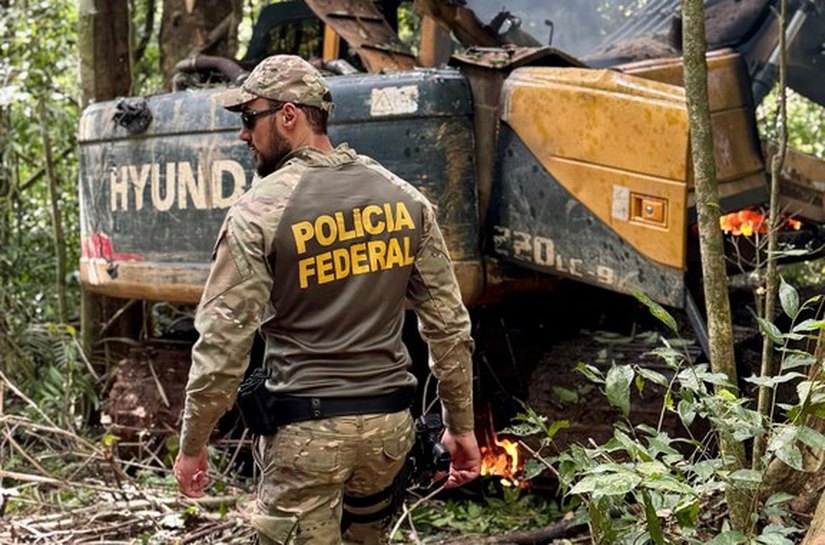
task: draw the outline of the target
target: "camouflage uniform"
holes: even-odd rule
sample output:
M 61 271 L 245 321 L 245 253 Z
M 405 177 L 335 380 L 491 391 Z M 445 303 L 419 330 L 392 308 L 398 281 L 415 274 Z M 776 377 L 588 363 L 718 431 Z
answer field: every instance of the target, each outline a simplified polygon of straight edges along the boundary
M 429 345 L 432 370 L 438 379 L 446 426 L 459 433 L 473 429 L 470 324 L 433 207 L 417 190 L 370 159 L 342 145 L 328 154 L 313 148 L 300 148 L 286 156 L 275 172 L 257 182 L 229 211 L 216 242 L 211 272 L 194 323 L 201 336 L 194 347 L 185 408 L 181 447 L 184 454 L 195 455 L 204 447 L 217 420 L 232 403 L 248 364 L 248 355 L 257 327 L 266 341 L 264 364 L 273 372 L 266 386 L 278 394 L 309 397 L 358 397 L 384 395 L 415 386 L 415 378 L 409 373 L 410 357 L 401 340 L 404 307 L 409 303 L 417 314 L 421 333 Z M 341 544 L 340 524 L 342 496 L 370 496 L 386 488 L 399 470 L 414 438 L 409 410 L 401 413 L 337 417 L 285 425 L 273 437 L 261 437 L 259 459 L 262 469 L 257 514 L 251 519 L 263 543 Z M 279 56 L 266 60 L 224 104 L 232 109 L 257 96 L 331 108 L 329 90 L 313 68 L 296 58 Z M 347 537 L 355 542 L 379 543 L 380 525 L 353 525 Z

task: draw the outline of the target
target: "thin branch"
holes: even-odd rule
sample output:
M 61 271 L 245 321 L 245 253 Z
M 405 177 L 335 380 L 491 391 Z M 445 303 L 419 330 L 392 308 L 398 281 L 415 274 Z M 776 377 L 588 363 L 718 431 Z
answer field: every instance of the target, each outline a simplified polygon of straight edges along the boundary
M 425 502 L 431 499 L 444 490 L 444 485 L 442 485 L 426 496 L 423 497 L 418 500 L 408 509 L 405 503 L 404 507 L 404 511 L 394 526 L 389 535 L 389 540 L 392 541 L 404 520 L 408 517 L 411 519 L 412 512 Z
M 779 85 L 780 94 L 778 103 L 779 129 L 779 148 L 771 159 L 771 180 L 768 222 L 769 227 L 767 236 L 768 240 L 765 279 L 765 289 L 762 318 L 768 322 L 773 323 L 779 286 L 779 276 L 777 266 L 779 215 L 779 192 L 780 176 L 787 149 L 787 64 L 785 36 L 784 32 L 787 10 L 787 0 L 780 0 L 779 27 Z M 768 335 L 764 335 L 763 340 L 760 377 L 769 378 L 776 374 L 773 342 Z M 772 390 L 765 386 L 759 387 L 757 411 L 765 417 L 769 417 L 771 410 Z M 763 468 L 763 455 L 765 451 L 765 438 L 754 441 L 752 464 L 752 469 L 759 470 Z
M 143 57 L 147 46 L 152 36 L 154 30 L 155 10 L 155 0 L 146 0 L 145 5 L 145 15 L 144 24 L 140 40 L 135 50 L 133 60 L 133 64 L 137 64 Z
M 44 166 L 17 188 L 17 192 L 21 193 L 26 191 L 46 174 L 46 169 Z M 73 146 L 63 150 L 60 154 L 55 157 L 55 165 L 63 160 L 77 149 Z

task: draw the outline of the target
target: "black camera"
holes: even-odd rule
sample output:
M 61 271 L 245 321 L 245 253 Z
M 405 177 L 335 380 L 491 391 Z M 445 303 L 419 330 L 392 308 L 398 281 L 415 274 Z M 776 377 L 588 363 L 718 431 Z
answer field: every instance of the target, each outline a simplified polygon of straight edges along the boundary
M 416 419 L 415 424 L 416 441 L 409 456 L 413 466 L 413 478 L 416 483 L 422 486 L 429 486 L 432 482 L 433 477 L 437 472 L 449 470 L 451 459 L 450 453 L 440 441 L 443 426 L 440 414 L 433 414 L 423 415 Z

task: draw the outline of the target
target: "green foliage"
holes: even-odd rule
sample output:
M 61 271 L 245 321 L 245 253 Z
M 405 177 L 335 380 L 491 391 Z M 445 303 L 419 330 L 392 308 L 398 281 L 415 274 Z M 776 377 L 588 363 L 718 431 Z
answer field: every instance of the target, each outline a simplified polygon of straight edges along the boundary
M 0 52 L 0 181 L 0 242 L 4 249 L 0 257 L 0 285 L 4 286 L 6 299 L 28 310 L 27 317 L 42 322 L 56 319 L 55 244 L 52 234 L 43 141 L 40 132 L 41 123 L 46 125 L 52 143 L 60 211 L 67 238 L 65 242 L 69 263 L 77 264 L 80 245 L 78 225 L 79 211 L 75 182 L 77 178 L 76 137 L 78 115 L 75 50 L 77 18 L 74 1 L 62 0 L 57 2 L 15 2 L 0 12 Z M 42 100 L 45 104 L 45 118 L 41 118 L 38 107 Z M 15 308 L 1 307 L 0 312 L 8 312 Z M 76 291 L 77 282 L 69 282 Z
M 414 55 L 418 56 L 420 48 L 421 15 L 414 11 L 412 2 L 408 2 L 400 5 L 398 9 L 398 34 L 401 41 L 410 47 Z
M 164 91 L 163 77 L 160 71 L 160 50 L 158 39 L 161 16 L 160 9 L 161 3 L 130 0 L 130 11 L 132 15 L 133 40 L 132 47 L 133 52 L 132 81 L 132 95 L 147 95 Z M 147 7 L 151 7 L 154 11 L 153 15 L 147 12 Z M 147 18 L 152 24 L 147 27 Z M 145 35 L 148 30 L 149 36 Z
M 14 379 L 15 385 L 27 395 L 34 406 L 20 404 L 21 413 L 36 421 L 41 421 L 42 414 L 63 429 L 75 429 L 85 422 L 90 412 L 98 407 L 99 401 L 95 380 L 88 371 L 76 335 L 76 330 L 71 326 L 20 321 L 11 316 L 5 325 L 0 317 L 0 370 L 10 379 Z
M 74 270 L 79 260 L 80 239 L 78 220 L 76 135 L 79 112 L 77 100 L 76 42 L 77 14 L 74 0 L 61 0 L 56 2 L 36 1 L 13 2 L 0 12 L 0 158 L 0 243 L 4 247 L 0 257 L 0 370 L 22 390 L 47 417 L 66 429 L 73 429 L 98 403 L 93 381 L 87 370 L 77 342 L 75 327 L 58 324 L 56 258 L 58 243 L 65 246 L 69 266 Z M 59 242 L 54 239 L 46 170 L 46 151 L 40 126 L 45 125 L 51 142 L 59 212 L 66 238 Z M 75 270 L 68 275 L 69 297 L 69 316 L 77 316 L 79 293 Z M 24 411 L 31 417 L 42 420 L 33 407 L 27 406 Z
M 803 152 L 825 159 L 825 108 L 788 89 L 787 110 L 788 114 L 788 145 Z M 762 139 L 778 141 L 778 128 L 779 88 L 777 85 L 757 109 L 757 122 Z
M 764 486 L 764 472 L 756 469 L 730 470 L 727 461 L 717 454 L 711 436 L 698 440 L 691 435 L 692 426 L 699 418 L 711 423 L 715 431 L 741 441 L 764 439 L 768 448 L 758 467 L 766 467 L 776 458 L 794 469 L 803 470 L 805 448 L 825 450 L 825 434 L 805 425 L 807 415 L 820 415 L 825 405 L 825 387 L 820 379 L 811 380 L 798 369 L 817 364 L 809 353 L 790 346 L 800 340 L 815 339 L 825 322 L 807 317 L 822 297 L 802 301 L 795 288 L 783 280 L 780 292 L 781 305 L 791 324 L 788 332 L 765 320 L 760 329 L 776 343 L 782 357 L 782 373 L 774 377 L 751 377 L 746 381 L 773 389 L 788 382 L 797 386 L 797 403 L 780 405 L 786 417 L 769 421 L 732 393 L 734 387 L 724 374 L 713 373 L 707 364 L 695 364 L 672 343 L 663 340 L 663 346 L 651 351 L 671 369 L 671 376 L 636 365 L 614 365 L 606 372 L 581 362 L 577 369 L 601 387 L 609 403 L 620 410 L 623 419 L 615 424 L 613 436 L 605 445 L 573 445 L 557 456 L 543 456 L 542 449 L 550 444 L 557 426 L 528 407 L 514 419 L 514 425 L 503 431 L 518 436 L 538 436 L 539 446 L 535 468 L 549 468 L 557 477 L 561 490 L 572 504 L 581 502 L 576 514 L 587 521 L 595 543 L 701 543 L 786 544 L 795 542 L 799 530 L 783 506 L 792 496 L 777 493 L 753 510 L 760 524 L 751 536 L 713 524 L 706 510 L 729 486 L 757 491 Z M 642 390 L 646 382 L 666 389 L 658 428 L 629 421 L 631 388 Z M 662 421 L 671 412 L 685 425 L 685 436 L 673 437 L 663 430 Z M 666 324 L 676 323 L 664 308 L 650 305 L 652 314 Z M 524 478 L 533 478 L 537 472 L 530 470 Z
M 436 502 L 420 507 L 413 512 L 413 523 L 417 529 L 431 532 L 439 530 L 455 530 L 465 534 L 497 534 L 545 526 L 557 521 L 560 517 L 560 511 L 558 505 L 539 496 L 527 493 L 517 488 L 504 488 L 500 496 L 494 489 L 492 482 L 482 502 L 460 502 L 449 500 L 445 502 Z

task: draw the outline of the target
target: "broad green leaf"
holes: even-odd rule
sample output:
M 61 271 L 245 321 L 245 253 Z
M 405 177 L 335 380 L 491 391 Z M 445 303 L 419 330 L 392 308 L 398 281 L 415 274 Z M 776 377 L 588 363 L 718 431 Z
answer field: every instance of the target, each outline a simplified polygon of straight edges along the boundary
M 741 483 L 746 486 L 750 485 L 752 487 L 758 486 L 762 481 L 762 473 L 759 471 L 748 469 L 741 469 L 736 471 L 735 471 L 729 475 L 730 479 Z
M 679 416 L 682 422 L 685 427 L 690 427 L 694 420 L 696 415 L 695 404 L 684 399 L 679 401 L 677 408 Z
M 644 367 L 640 366 L 636 366 L 635 369 L 636 373 L 646 380 L 653 383 L 657 384 L 666 388 L 669 384 L 667 379 L 660 373 Z
M 795 532 L 795 529 L 790 527 L 781 526 L 777 524 L 770 524 L 763 529 L 761 534 L 756 537 L 756 542 L 765 545 L 794 545 L 794 541 L 788 539 L 787 536 Z
M 785 373 L 771 377 L 758 376 L 754 375 L 743 380 L 761 387 L 773 388 L 778 384 L 784 383 L 797 378 L 804 378 L 807 376 L 797 372 L 788 372 L 790 373 Z
M 629 436 L 618 429 L 614 429 L 614 437 L 626 452 L 633 458 L 639 457 L 646 461 L 653 459 L 647 452 L 644 446 L 634 440 Z
M 559 420 L 553 422 L 547 429 L 547 437 L 552 440 L 560 430 L 569 428 L 569 420 Z
M 781 280 L 779 290 L 779 295 L 780 303 L 786 315 L 794 320 L 799 311 L 800 300 L 799 295 L 796 289 L 785 281 L 783 277 Z
M 687 469 L 695 474 L 699 480 L 704 481 L 710 479 L 719 468 L 721 463 L 719 460 L 706 460 L 697 463 Z
M 757 537 L 755 541 L 760 544 L 767 545 L 795 545 L 795 542 L 779 534 L 772 533 L 770 534 L 763 534 Z
M 583 479 L 572 488 L 570 493 L 575 494 L 581 494 L 590 493 L 596 499 L 605 496 L 623 495 L 633 490 L 642 480 L 642 478 L 628 471 L 625 472 L 591 475 Z
M 630 388 L 634 375 L 633 369 L 630 366 L 624 365 L 622 366 L 615 366 L 610 369 L 607 375 L 606 382 L 606 395 L 610 404 L 620 410 L 625 418 L 629 416 L 630 402 Z
M 577 482 L 571 489 L 569 493 L 572 494 L 589 494 L 593 492 L 598 485 L 600 475 L 590 475 L 586 476 Z
M 602 371 L 595 367 L 591 365 L 586 364 L 583 362 L 579 362 L 576 367 L 576 371 L 581 373 L 591 381 L 597 383 L 604 383 L 604 377 Z
M 651 299 L 646 294 L 636 291 L 632 293 L 636 299 L 646 306 L 647 306 L 652 315 L 663 323 L 674 332 L 678 334 L 678 327 L 674 318 L 660 305 Z
M 790 354 L 783 358 L 781 366 L 782 371 L 798 367 L 807 366 L 817 363 L 813 355 L 805 353 L 806 354 L 797 354 Z
M 783 344 L 783 337 L 781 331 L 772 323 L 762 318 L 757 318 L 760 328 L 765 335 L 775 344 Z
M 825 435 L 818 431 L 806 426 L 800 426 L 798 432 L 798 437 L 800 441 L 814 449 L 822 450 L 825 449 Z
M 695 527 L 697 522 L 700 508 L 698 499 L 685 504 L 681 504 L 676 507 L 675 514 L 678 522 L 680 526 L 690 528 Z
M 815 383 L 812 381 L 802 381 L 796 385 L 796 389 L 798 396 L 800 405 L 811 399 L 814 392 L 813 387 L 814 389 Z
M 566 388 L 554 386 L 551 389 L 552 393 L 557 399 L 563 403 L 572 404 L 578 403 L 579 399 L 579 395 L 574 391 Z
M 783 503 L 795 498 L 792 494 L 782 492 L 774 494 L 766 500 L 765 505 L 767 507 Z
M 642 485 L 649 489 L 664 492 L 671 492 L 688 496 L 696 496 L 696 492 L 689 486 L 683 483 L 671 476 L 667 475 L 657 479 L 645 479 Z
M 642 377 L 638 374 L 637 373 L 634 380 L 635 386 L 636 388 L 640 395 L 644 393 L 645 382 Z
M 825 328 L 825 320 L 819 320 L 807 319 L 794 326 L 792 331 L 797 333 L 802 332 L 809 332 Z
M 717 386 L 731 387 L 730 381 L 727 375 L 723 373 L 715 373 L 703 372 L 698 375 L 701 380 Z
M 523 478 L 526 480 L 530 480 L 540 475 L 547 467 L 536 459 L 530 459 L 525 462 L 523 473 Z
M 655 461 L 644 462 L 636 464 L 635 469 L 636 471 L 646 477 L 657 478 L 668 473 L 668 470 L 666 466 L 660 462 L 653 460 Z
M 655 508 L 649 494 L 645 491 L 642 491 L 642 496 L 645 509 L 645 513 L 648 532 L 652 540 L 655 545 L 664 545 L 665 541 L 664 540 L 662 527 Z
M 520 437 L 529 436 L 544 431 L 543 428 L 531 422 L 524 422 L 509 426 L 500 431 L 504 434 L 514 435 Z
M 812 306 L 817 304 L 822 300 L 825 295 L 821 294 L 819 294 L 814 296 L 807 300 L 804 304 L 804 306 Z
M 782 445 L 782 447 L 775 451 L 776 456 L 786 464 L 797 471 L 803 471 L 803 460 L 801 451 L 794 443 Z
M 740 545 L 747 542 L 747 537 L 739 531 L 734 530 L 730 530 L 721 533 L 708 543 L 711 545 Z

